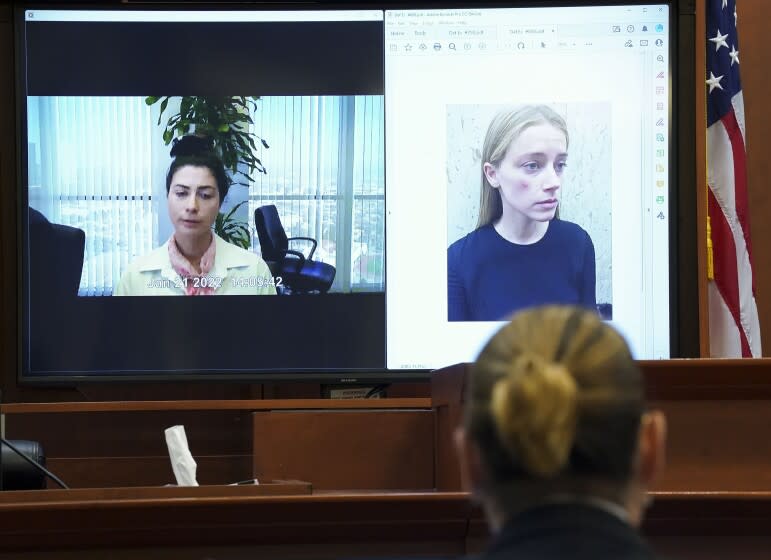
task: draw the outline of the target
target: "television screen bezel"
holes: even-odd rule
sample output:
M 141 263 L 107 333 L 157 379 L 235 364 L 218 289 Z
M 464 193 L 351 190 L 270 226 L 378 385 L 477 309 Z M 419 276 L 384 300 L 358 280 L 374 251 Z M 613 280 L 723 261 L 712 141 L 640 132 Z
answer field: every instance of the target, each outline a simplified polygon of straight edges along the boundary
M 156 372 L 114 375 L 97 373 L 82 375 L 26 375 L 22 368 L 25 250 L 23 232 L 26 222 L 26 209 L 23 204 L 26 174 L 27 150 L 22 133 L 26 128 L 26 93 L 22 81 L 24 12 L 30 9 L 95 10 L 179 10 L 183 11 L 242 10 L 342 10 L 433 9 L 470 7 L 468 2 L 374 2 L 353 1 L 292 4 L 185 4 L 163 3 L 142 4 L 108 3 L 35 3 L 13 6 L 15 52 L 13 56 L 16 100 L 16 139 L 17 329 L 17 381 L 19 385 L 42 386 L 67 386 L 96 383 L 199 382 L 219 381 L 233 383 L 312 382 L 333 385 L 337 384 L 366 385 L 400 382 L 420 382 L 430 379 L 431 370 L 363 369 L 359 371 L 343 371 L 304 369 L 256 371 L 237 373 Z M 670 357 L 698 357 L 698 295 L 693 288 L 696 284 L 696 253 L 695 156 L 692 139 L 695 135 L 694 102 L 688 86 L 695 70 L 685 63 L 694 59 L 695 20 L 692 3 L 682 0 L 662 0 L 658 2 L 601 0 L 589 2 L 536 0 L 521 2 L 486 1 L 472 4 L 476 8 L 642 5 L 656 3 L 669 5 L 671 19 L 669 56 L 671 82 L 670 95 L 669 215 L 670 257 Z

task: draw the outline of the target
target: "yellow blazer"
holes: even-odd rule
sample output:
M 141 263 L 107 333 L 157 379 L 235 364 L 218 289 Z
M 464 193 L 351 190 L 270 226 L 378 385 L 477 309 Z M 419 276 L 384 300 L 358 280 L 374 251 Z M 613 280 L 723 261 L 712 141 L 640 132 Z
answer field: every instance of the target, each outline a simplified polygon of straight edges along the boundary
M 214 295 L 276 295 L 275 280 L 272 276 L 267 264 L 257 255 L 227 242 L 214 233 L 216 247 L 215 261 L 210 273 L 201 279 L 183 279 L 172 268 L 168 254 L 168 241 L 153 251 L 134 260 L 123 274 L 113 293 L 117 296 L 156 296 L 185 295 L 185 282 L 203 283 L 215 288 Z

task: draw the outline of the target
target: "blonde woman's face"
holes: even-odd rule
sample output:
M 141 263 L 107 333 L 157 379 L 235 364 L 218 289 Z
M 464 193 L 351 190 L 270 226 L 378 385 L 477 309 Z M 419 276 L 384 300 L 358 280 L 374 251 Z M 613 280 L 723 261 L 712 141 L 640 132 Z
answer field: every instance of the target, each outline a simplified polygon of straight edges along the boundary
M 557 128 L 549 124 L 538 124 L 525 129 L 509 146 L 501 162 L 498 167 L 486 162 L 484 166 L 485 176 L 492 187 L 500 191 L 503 209 L 503 219 L 522 219 L 542 222 L 550 220 L 554 217 L 558 205 L 560 189 L 567 159 L 567 144 L 565 134 Z

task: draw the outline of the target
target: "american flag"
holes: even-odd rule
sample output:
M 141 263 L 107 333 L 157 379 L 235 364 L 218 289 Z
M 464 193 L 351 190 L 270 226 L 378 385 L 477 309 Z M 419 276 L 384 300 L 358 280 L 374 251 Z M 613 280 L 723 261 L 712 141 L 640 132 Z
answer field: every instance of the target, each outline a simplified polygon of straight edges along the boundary
M 708 228 L 711 241 L 711 254 L 708 280 L 710 352 L 713 357 L 761 357 L 761 340 L 752 268 L 745 148 L 745 127 L 744 108 L 739 69 L 739 46 L 737 32 L 736 0 L 708 0 L 706 6 L 707 39 L 706 44 L 707 134 Z

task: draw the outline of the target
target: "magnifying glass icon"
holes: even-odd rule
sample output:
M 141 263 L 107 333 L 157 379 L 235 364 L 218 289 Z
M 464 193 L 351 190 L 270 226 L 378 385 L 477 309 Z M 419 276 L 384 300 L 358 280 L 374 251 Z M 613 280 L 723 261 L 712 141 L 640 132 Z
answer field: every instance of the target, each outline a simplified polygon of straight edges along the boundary
M 663 55 L 658 55 L 657 57 L 657 61 L 660 62 L 664 62 L 664 58 Z
M 456 46 L 454 42 L 450 42 L 452 43 L 449 43 L 448 48 L 451 50 L 456 50 Z

